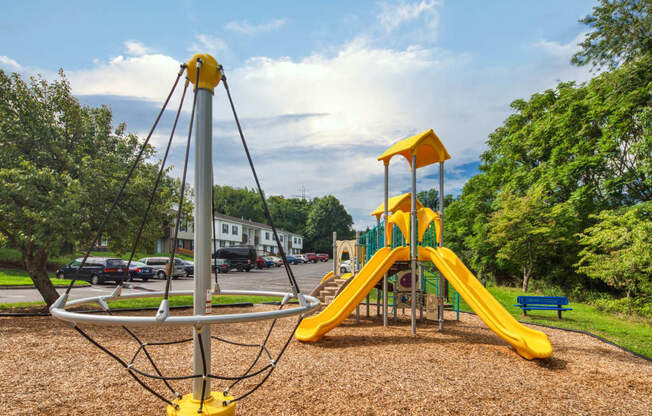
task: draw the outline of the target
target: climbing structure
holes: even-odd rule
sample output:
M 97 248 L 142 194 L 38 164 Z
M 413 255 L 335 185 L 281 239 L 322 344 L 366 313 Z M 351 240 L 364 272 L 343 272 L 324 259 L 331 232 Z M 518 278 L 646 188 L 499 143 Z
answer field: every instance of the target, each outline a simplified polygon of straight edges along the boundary
M 513 346 L 520 355 L 528 359 L 549 357 L 553 351 L 545 333 L 521 325 L 492 296 L 453 252 L 443 246 L 443 164 L 450 156 L 433 130 L 429 130 L 401 141 L 391 147 L 378 158 L 385 166 L 385 202 L 371 213 L 377 217 L 377 226 L 365 235 L 366 243 L 360 253 L 364 265 L 359 272 L 339 288 L 333 298 L 323 298 L 329 301 L 320 313 L 303 320 L 295 333 L 298 340 L 314 342 L 319 340 L 328 332 L 344 321 L 382 279 L 383 305 L 383 323 L 387 326 L 388 306 L 388 275 L 391 270 L 409 270 L 409 274 L 404 275 L 394 281 L 394 288 L 401 286 L 409 288 L 410 292 L 398 301 L 406 303 L 411 309 L 412 334 L 416 334 L 417 309 L 423 306 L 424 298 L 418 295 L 417 283 L 418 263 L 430 265 L 440 273 L 442 279 L 438 285 L 435 310 L 440 330 L 443 329 L 444 296 L 448 291 L 448 282 L 492 331 Z M 416 169 L 426 167 L 439 162 L 440 192 L 439 213 L 424 207 L 416 200 Z M 389 163 L 395 155 L 405 157 L 410 165 L 412 176 L 412 188 L 410 193 L 389 198 Z M 397 301 L 395 291 L 394 302 L 396 312 Z M 329 290 L 325 283 L 321 290 Z

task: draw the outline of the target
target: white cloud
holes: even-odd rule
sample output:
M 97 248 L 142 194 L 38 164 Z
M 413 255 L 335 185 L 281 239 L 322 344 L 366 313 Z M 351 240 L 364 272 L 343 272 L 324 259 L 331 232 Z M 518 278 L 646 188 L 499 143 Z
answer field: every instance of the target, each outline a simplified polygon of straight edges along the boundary
M 124 42 L 125 54 L 133 56 L 140 56 L 152 53 L 152 49 L 146 46 L 140 42 L 133 40 L 129 40 Z
M 190 52 L 197 53 L 209 53 L 218 56 L 227 51 L 228 51 L 228 46 L 225 41 L 220 38 L 212 35 L 203 34 L 195 35 L 195 42 L 193 42 L 189 49 Z
M 438 7 L 442 4 L 436 0 L 424 0 L 412 3 L 404 0 L 396 2 L 380 2 L 381 11 L 378 16 L 379 23 L 390 33 L 405 23 L 423 18 L 425 26 L 432 31 L 436 30 L 439 25 L 439 12 Z
M 171 57 L 160 54 L 147 55 L 131 57 L 118 56 L 108 61 L 97 61 L 92 68 L 70 71 L 66 73 L 75 94 L 86 95 L 102 95 L 100 94 L 136 97 L 151 101 L 163 101 L 179 69 L 180 62 Z
M 374 220 L 366 214 L 383 200 L 383 166 L 376 159 L 390 144 L 411 134 L 431 128 L 435 130 L 453 157 L 447 164 L 449 173 L 462 164 L 475 161 L 484 149 L 487 135 L 509 115 L 509 102 L 556 85 L 558 77 L 583 80 L 585 69 L 569 65 L 567 54 L 552 54 L 545 47 L 542 62 L 520 67 L 484 68 L 466 54 L 454 54 L 440 49 L 420 47 L 394 48 L 380 47 L 358 38 L 339 47 L 334 55 L 314 53 L 301 59 L 256 57 L 227 72 L 233 96 L 264 187 L 268 194 L 292 195 L 304 185 L 311 196 L 335 194 L 351 212 L 361 213 L 355 217 L 356 225 L 363 226 Z M 140 56 L 120 56 L 107 61 L 100 61 L 88 69 L 67 72 L 75 94 L 103 94 L 138 97 L 154 102 L 162 102 L 178 69 L 179 61 L 159 53 Z M 237 186 L 253 186 L 245 157 L 233 150 L 239 139 L 223 89 L 217 86 L 214 104 L 216 158 L 228 144 L 232 152 L 216 166 L 216 179 L 219 183 Z M 395 160 L 390 167 L 390 191 L 393 196 L 410 188 L 410 180 L 407 162 Z M 228 48 L 222 40 L 208 35 L 198 35 L 194 46 L 213 49 Z M 424 177 L 437 171 L 434 166 L 419 171 L 419 188 L 423 189 L 436 185 L 435 181 Z M 459 190 L 464 179 L 455 176 L 445 184 L 447 191 Z M 160 130 L 153 140 L 160 147 L 168 138 Z
M 533 46 L 545 52 L 545 53 L 558 58 L 564 58 L 570 61 L 570 59 L 580 48 L 579 44 L 583 41 L 587 33 L 588 32 L 581 32 L 567 44 L 562 44 L 558 42 L 546 40 L 541 40 L 533 44 Z
M 278 29 L 283 26 L 287 23 L 285 19 L 276 19 L 266 23 L 258 25 L 254 25 L 245 20 L 239 21 L 232 21 L 227 23 L 225 27 L 228 30 L 246 35 L 251 36 L 261 33 L 270 32 Z
M 0 66 L 7 68 L 7 69 L 15 71 L 19 71 L 23 69 L 23 67 L 16 61 L 6 56 L 2 55 L 1 57 L 0 55 Z

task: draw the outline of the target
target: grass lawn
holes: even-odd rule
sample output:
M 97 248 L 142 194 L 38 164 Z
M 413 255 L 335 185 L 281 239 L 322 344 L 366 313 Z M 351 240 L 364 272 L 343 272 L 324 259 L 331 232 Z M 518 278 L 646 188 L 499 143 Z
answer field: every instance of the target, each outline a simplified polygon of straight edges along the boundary
M 523 316 L 521 309 L 515 306 L 516 298 L 521 295 L 530 295 L 537 296 L 543 294 L 534 292 L 524 293 L 518 288 L 489 286 L 488 290 L 517 320 L 589 332 L 613 342 L 630 350 L 652 358 L 652 320 L 643 318 L 618 316 L 610 313 L 598 311 L 595 306 L 571 301 L 569 306 L 574 309 L 562 313 L 562 320 L 557 319 L 557 311 L 528 311 L 528 316 Z M 471 308 L 460 297 L 460 311 L 473 312 Z M 426 285 L 426 293 L 434 293 L 434 286 Z M 371 301 L 376 302 L 376 289 L 372 289 L 371 296 Z M 391 309 L 392 297 L 390 292 L 388 298 Z
M 3 286 L 33 286 L 33 282 L 27 273 L 21 270 L 9 269 L 0 269 L 0 288 Z M 71 280 L 65 279 L 58 279 L 51 276 L 50 281 L 55 285 L 69 285 Z M 88 285 L 88 283 L 83 281 L 76 281 L 74 286 L 81 286 Z
M 217 304 L 248 303 L 252 303 L 256 304 L 266 302 L 281 301 L 280 297 L 252 296 L 235 296 L 222 295 L 218 296 L 213 296 L 212 303 Z M 114 309 L 147 308 L 159 306 L 161 299 L 160 297 L 148 298 L 126 299 L 108 302 L 110 307 Z M 4 303 L 0 304 L 0 311 L 13 309 L 36 308 L 40 308 L 45 306 L 45 302 L 17 302 L 15 303 Z M 169 298 L 169 306 L 193 306 L 192 296 L 175 296 Z

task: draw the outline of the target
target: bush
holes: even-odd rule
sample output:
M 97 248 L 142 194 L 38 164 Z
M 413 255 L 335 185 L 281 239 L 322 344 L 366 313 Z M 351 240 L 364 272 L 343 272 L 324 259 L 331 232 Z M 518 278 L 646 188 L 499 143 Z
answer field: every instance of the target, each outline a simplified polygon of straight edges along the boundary
M 636 315 L 647 318 L 652 318 L 652 301 L 647 298 L 626 298 L 616 299 L 602 298 L 594 301 L 593 303 L 596 307 L 598 311 L 622 314 L 628 316 Z

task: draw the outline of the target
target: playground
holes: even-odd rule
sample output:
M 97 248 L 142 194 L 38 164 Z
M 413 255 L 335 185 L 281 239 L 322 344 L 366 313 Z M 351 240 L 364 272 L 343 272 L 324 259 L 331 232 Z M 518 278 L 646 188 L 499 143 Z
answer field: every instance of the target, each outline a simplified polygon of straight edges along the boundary
M 399 315 L 399 321 L 385 328 L 372 309 L 372 320 L 363 315 L 356 325 L 353 315 L 317 344 L 300 343 L 294 340 L 280 361 L 277 371 L 254 396 L 238 404 L 238 415 L 278 415 L 335 414 L 349 415 L 464 414 L 582 414 L 607 415 L 615 412 L 636 415 L 648 414 L 652 404 L 652 364 L 589 336 L 541 327 L 551 340 L 554 350 L 552 358 L 530 361 L 522 359 L 475 316 L 462 313 L 458 322 L 453 312 L 446 312 L 446 331 L 438 331 L 436 322 L 417 323 L 418 337 L 411 336 L 410 315 Z M 4 353 L 0 371 L 0 403 L 8 414 L 53 415 L 82 414 L 161 415 L 161 402 L 143 389 L 120 367 L 81 337 L 72 335 L 67 326 L 48 317 L 30 318 L 0 318 L 0 349 Z M 237 373 L 244 370 L 251 358 L 225 343 L 213 350 L 213 362 L 223 373 Z M 236 340 L 261 339 L 270 323 L 253 322 L 216 326 L 213 331 Z M 99 327 L 90 332 L 127 359 L 137 344 L 120 329 Z M 163 370 L 180 371 L 176 362 L 189 362 L 193 351 L 182 345 L 152 351 Z M 187 335 L 187 328 L 173 328 L 168 334 L 153 328 L 138 333 L 149 340 L 176 339 Z M 292 319 L 279 320 L 269 345 L 277 349 L 293 326 Z M 182 386 L 188 391 L 191 384 L 187 382 Z
M 184 73 L 186 78 L 177 116 L 181 113 L 184 96 L 192 83 L 193 97 L 181 187 L 170 264 L 174 264 L 193 127 L 195 131 L 194 290 L 172 288 L 170 270 L 163 290 L 123 294 L 121 278 L 112 293 L 73 300 L 72 285 L 50 307 L 51 317 L 0 318 L 0 349 L 4 355 L 0 378 L 1 404 L 12 414 L 161 414 L 164 401 L 169 416 L 237 414 L 243 415 L 366 414 L 614 414 L 646 414 L 652 406 L 652 366 L 649 361 L 587 335 L 526 324 L 513 317 L 445 242 L 444 195 L 444 163 L 452 157 L 432 128 L 396 142 L 377 158 L 384 168 L 384 199 L 370 214 L 376 218 L 376 226 L 353 240 L 340 241 L 333 232 L 333 269 L 313 288 L 300 287 L 281 244 L 240 125 L 223 68 L 211 55 L 197 55 L 181 66 L 163 111 Z M 274 292 L 264 288 L 222 290 L 215 265 L 215 219 L 212 148 L 212 103 L 214 89 L 221 83 L 225 90 L 257 188 L 286 270 L 289 286 Z M 417 172 L 431 174 L 434 167 L 439 177 L 439 213 L 417 201 Z M 282 300 L 276 305 L 212 308 L 212 295 L 260 295 Z M 390 162 L 403 158 L 410 164 L 411 192 L 390 196 Z M 111 301 L 149 297 L 161 302 L 154 312 L 112 310 Z M 567 297 L 555 304 L 531 297 L 520 306 L 533 310 L 572 312 Z M 193 295 L 193 310 L 170 310 L 169 297 Z M 91 245 L 98 240 L 138 162 L 141 151 Z M 339 268 L 345 251 L 351 260 L 351 271 Z M 461 299 L 474 313 L 459 312 Z M 138 247 L 137 236 L 125 274 Z M 90 246 L 77 272 L 85 266 Z M 176 121 L 167 145 L 170 150 Z M 157 119 L 143 147 L 156 129 Z M 149 200 L 156 196 L 158 179 Z M 91 305 L 102 310 L 90 313 Z

